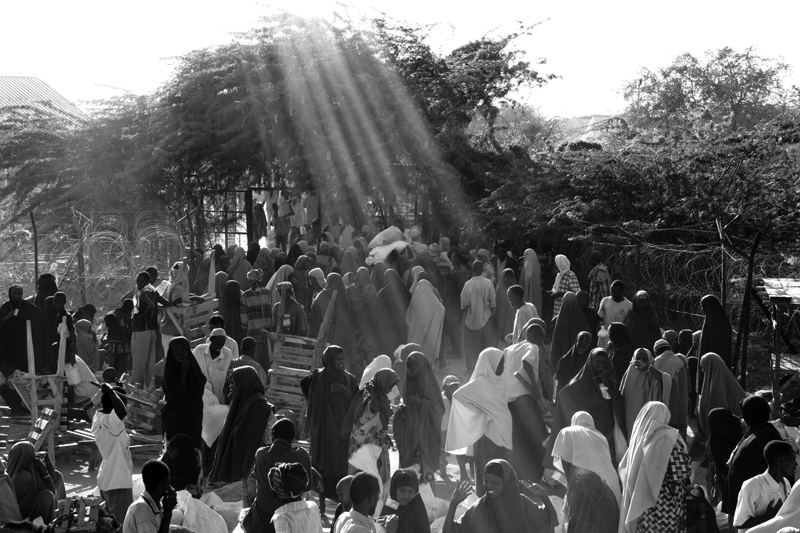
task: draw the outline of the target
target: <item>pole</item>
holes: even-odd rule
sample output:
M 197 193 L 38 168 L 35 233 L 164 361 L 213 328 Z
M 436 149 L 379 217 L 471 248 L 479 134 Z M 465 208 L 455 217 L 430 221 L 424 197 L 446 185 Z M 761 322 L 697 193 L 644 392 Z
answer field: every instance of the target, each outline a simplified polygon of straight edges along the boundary
M 35 271 L 35 284 L 38 284 L 39 274 L 39 266 L 38 243 L 38 235 L 34 215 L 33 211 L 31 211 L 30 214 L 33 232 L 34 257 Z M 38 290 L 38 286 L 36 286 L 37 292 Z
M 773 403 L 773 420 L 780 417 L 781 402 L 780 383 L 780 369 L 781 333 L 783 330 L 783 310 L 781 304 L 776 303 L 772 306 L 774 315 L 772 323 L 774 328 L 773 337 L 774 365 L 772 373 Z
M 79 278 L 82 305 L 86 305 L 86 286 L 85 279 L 84 248 L 84 244 L 83 231 L 77 216 L 73 216 L 73 220 L 78 234 L 79 244 L 79 249 L 77 255 L 78 260 Z
M 717 217 L 716 223 L 720 240 L 721 260 L 721 303 L 723 310 L 727 310 L 726 304 L 727 302 L 727 292 L 726 269 L 725 246 L 725 231 L 719 219 Z
M 741 354 L 741 367 L 740 384 L 744 390 L 746 386 L 746 382 L 748 351 L 750 320 L 750 304 L 752 296 L 752 290 L 751 292 L 755 256 L 763 233 L 758 231 L 749 255 L 748 271 L 741 313 L 739 330 L 737 334 L 737 340 L 733 363 L 734 369 L 736 368 Z

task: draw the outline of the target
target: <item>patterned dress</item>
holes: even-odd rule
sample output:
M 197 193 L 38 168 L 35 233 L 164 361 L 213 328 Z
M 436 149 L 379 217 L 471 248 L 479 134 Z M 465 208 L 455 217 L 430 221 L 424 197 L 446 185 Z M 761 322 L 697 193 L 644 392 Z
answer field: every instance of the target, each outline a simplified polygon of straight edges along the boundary
M 255 290 L 249 289 L 242 294 L 240 308 L 241 322 L 246 336 L 253 338 L 257 344 L 256 361 L 268 372 L 270 364 L 268 337 L 266 331 L 272 324 L 272 312 L 271 291 L 265 288 L 260 287 Z
M 484 470 L 487 463 L 492 460 L 497 459 L 508 459 L 508 449 L 497 445 L 486 436 L 482 436 L 474 445 L 475 475 L 475 481 L 476 493 L 479 497 L 485 495 L 484 478 Z
M 382 450 L 379 458 L 377 464 L 378 469 L 384 485 L 390 478 L 390 462 L 388 445 L 389 441 L 388 434 L 381 421 L 377 413 L 373 413 L 370 409 L 365 408 L 360 420 L 355 423 L 351 435 L 349 449 L 349 455 L 351 456 L 363 446 L 369 444 L 380 446 Z M 348 466 L 348 474 L 353 475 L 358 471 L 351 465 Z
M 619 506 L 614 494 L 602 478 L 592 471 L 577 467 L 571 465 L 568 469 L 568 488 L 566 500 L 567 516 L 570 532 L 589 533 L 617 533 L 619 526 Z
M 689 483 L 691 471 L 690 457 L 682 452 L 682 443 L 676 442 L 671 453 L 656 505 L 645 512 L 639 519 L 637 525 L 637 533 L 684 533 L 686 526 L 686 488 Z

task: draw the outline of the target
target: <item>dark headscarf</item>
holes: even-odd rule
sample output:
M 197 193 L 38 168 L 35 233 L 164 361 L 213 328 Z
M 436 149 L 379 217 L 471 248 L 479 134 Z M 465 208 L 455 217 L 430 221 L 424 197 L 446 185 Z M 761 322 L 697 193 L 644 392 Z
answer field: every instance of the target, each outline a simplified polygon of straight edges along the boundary
M 613 345 L 612 356 L 611 354 L 612 363 L 617 381 L 621 382 L 623 377 L 629 366 L 632 359 L 635 348 L 631 339 L 628 328 L 624 323 L 614 322 L 608 327 L 609 340 Z
M 347 292 L 341 276 L 336 273 L 332 273 L 327 276 L 325 289 L 317 295 L 311 307 L 310 332 L 311 337 L 317 337 L 321 327 L 327 310 L 334 292 L 337 293 L 333 312 L 326 337 L 328 342 L 339 346 L 343 348 L 347 356 L 348 365 L 352 366 L 356 354 L 355 341 L 355 328 L 352 310 L 347 296 Z
M 342 273 L 343 276 L 350 273 L 354 274 L 357 272 L 358 268 L 355 261 L 355 256 L 353 252 L 349 249 L 344 252 L 343 259 L 341 263 Z
M 39 279 L 37 291 L 35 298 L 34 303 L 41 311 L 45 312 L 45 301 L 49 296 L 53 296 L 59 290 L 55 279 L 52 274 L 42 274 Z
M 411 295 L 398 274 L 392 269 L 386 269 L 384 276 L 384 285 L 378 292 L 373 307 L 373 314 L 376 318 L 376 333 L 380 342 L 380 348 L 379 353 L 392 354 L 398 346 L 407 342 L 408 338 L 408 326 L 406 320 L 406 315 L 411 299 Z
M 733 451 L 741 439 L 741 426 L 740 419 L 729 410 L 724 408 L 715 408 L 708 414 L 709 433 L 707 445 L 714 461 L 718 485 L 724 495 L 727 491 L 728 467 L 727 463 Z
M 215 274 L 215 296 L 217 300 L 221 302 L 225 287 L 229 279 L 229 275 L 224 271 L 219 270 Z
M 411 360 L 420 371 L 413 380 L 407 372 L 403 391 L 404 405 L 396 414 L 393 429 L 400 457 L 400 468 L 411 467 L 417 462 L 415 458 L 419 457 L 423 475 L 432 474 L 439 469 L 439 453 L 441 445 L 441 425 L 445 409 L 439 384 L 429 361 L 421 351 L 414 351 L 406 358 L 406 366 Z M 421 403 L 412 403 L 414 397 L 421 399 Z
M 651 303 L 649 295 L 644 291 L 638 291 L 635 296 L 632 309 L 625 318 L 624 322 L 628 329 L 634 348 L 643 348 L 652 350 L 656 341 L 662 338 L 659 322 Z M 645 301 L 648 303 L 645 310 L 640 309 L 638 302 Z
M 383 515 L 396 514 L 398 517 L 398 526 L 397 531 L 401 533 L 430 533 L 430 527 L 426 508 L 419 491 L 419 483 L 416 473 L 412 470 L 397 469 L 392 476 L 390 484 L 390 497 L 397 502 L 397 489 L 404 487 L 410 487 L 417 493 L 409 503 L 400 506 L 393 512 L 388 506 L 383 508 L 387 511 Z
M 538 533 L 544 531 L 552 530 L 556 524 L 552 524 L 546 511 L 520 492 L 520 485 L 516 473 L 509 463 L 502 459 L 495 459 L 486 463 L 486 470 L 496 471 L 498 465 L 502 470 L 503 484 L 501 494 L 493 498 L 487 494 L 478 499 L 473 505 L 469 507 L 461 518 L 456 529 L 457 533 Z
M 352 432 L 354 424 L 358 422 L 365 410 L 371 404 L 372 410 L 376 409 L 384 430 L 388 430 L 389 419 L 392 415 L 391 405 L 387 395 L 387 390 L 391 390 L 400 380 L 393 370 L 384 368 L 378 371 L 364 389 L 360 390 L 351 403 L 340 433 L 341 438 L 349 438 Z
M 235 280 L 228 280 L 221 298 L 219 306 L 219 312 L 224 321 L 226 333 L 230 338 L 234 339 L 237 345 L 241 343 L 243 335 L 240 310 L 241 302 L 241 288 L 239 283 Z
M 705 316 L 700 339 L 698 358 L 700 358 L 707 353 L 711 352 L 715 353 L 721 357 L 726 366 L 730 369 L 732 364 L 731 355 L 731 343 L 732 329 L 726 313 L 718 299 L 712 295 L 706 295 L 701 300 L 701 304 Z M 702 376 L 698 379 L 702 380 Z
M 298 244 L 295 244 L 290 247 L 288 255 L 285 263 L 293 267 L 295 264 L 298 258 L 304 254 L 301 248 Z
M 214 465 L 210 478 L 211 482 L 222 481 L 237 481 L 248 475 L 254 460 L 256 451 L 263 445 L 263 437 L 270 414 L 274 409 L 264 396 L 264 386 L 256 370 L 249 366 L 242 366 L 231 371 L 231 380 L 233 387 L 233 395 L 228 413 L 218 443 L 219 443 Z
M 289 280 L 292 284 L 294 292 L 295 298 L 304 308 L 307 312 L 311 309 L 312 301 L 311 287 L 309 282 L 309 278 L 308 274 L 313 265 L 312 261 L 308 256 L 302 255 L 297 260 L 294 265 L 292 274 L 290 276 Z
M 347 295 L 354 313 L 364 307 L 370 308 L 377 294 L 377 292 L 371 283 L 369 271 L 366 267 L 360 267 L 356 272 L 354 284 L 347 288 Z
M 168 439 L 179 434 L 188 434 L 197 449 L 201 447 L 203 396 L 206 379 L 192 353 L 189 340 L 184 337 L 175 337 L 170 341 L 165 359 L 162 386 L 165 397 L 165 403 L 161 411 L 165 431 Z M 190 367 L 184 376 L 181 365 L 172 352 L 179 343 L 185 347 Z
M 274 269 L 276 273 L 283 265 L 288 264 L 287 255 L 283 252 L 279 252 L 275 258 L 274 263 Z
M 184 433 L 180 433 L 171 438 L 168 442 L 169 448 L 168 452 L 160 459 L 170 468 L 170 485 L 176 490 L 184 490 L 187 485 L 199 483 L 200 469 L 198 458 L 198 453 L 195 447 L 192 437 Z M 169 450 L 177 450 L 177 456 L 173 459 L 169 454 Z
M 370 280 L 377 293 L 383 288 L 385 280 L 385 273 L 387 269 L 387 264 L 381 261 L 374 264 L 370 277 Z
M 550 359 L 552 368 L 556 368 L 561 357 L 569 351 L 580 332 L 589 331 L 589 325 L 584 314 L 577 301 L 576 293 L 568 292 L 563 297 L 561 309 L 557 317 L 552 339 L 550 351 Z
M 257 258 L 261 248 L 258 241 L 253 241 L 249 243 L 246 255 L 246 261 L 253 265 Z
M 587 331 L 583 331 L 578 334 L 572 347 L 558 362 L 556 369 L 556 378 L 558 381 L 558 391 L 566 385 L 578 374 L 585 364 L 592 347 L 590 344 L 585 354 L 578 354 L 578 345 L 580 340 L 587 337 L 591 340 L 591 334 Z
M 23 518 L 33 519 L 40 515 L 47 524 L 52 520 L 57 502 L 55 496 L 51 491 L 35 466 L 36 454 L 34 447 L 29 441 L 23 440 L 14 444 L 8 455 L 7 473 L 13 486 L 19 506 L 20 511 Z
M 675 352 L 688 356 L 693 343 L 692 336 L 693 332 L 689 329 L 684 329 L 679 332 L 677 346 Z

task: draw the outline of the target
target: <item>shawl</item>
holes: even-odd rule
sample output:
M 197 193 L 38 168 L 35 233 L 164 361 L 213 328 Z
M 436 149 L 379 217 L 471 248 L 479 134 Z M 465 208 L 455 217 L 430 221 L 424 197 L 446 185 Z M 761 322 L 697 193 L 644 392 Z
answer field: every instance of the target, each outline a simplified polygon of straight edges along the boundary
M 236 247 L 233 257 L 227 270 L 229 275 L 229 279 L 237 281 L 242 288 L 248 286 L 247 277 L 247 273 L 254 267 L 245 259 L 245 250 L 241 247 Z
M 495 348 L 488 348 L 481 352 L 469 382 L 461 386 L 453 395 L 445 449 L 449 453 L 460 455 L 467 453 L 467 448 L 485 436 L 498 446 L 512 449 L 512 417 L 508 407 L 507 399 L 502 377 L 496 374 L 497 368 L 503 358 L 503 352 Z
M 200 418 L 194 422 L 199 431 L 202 425 L 203 396 L 206 380 L 197 360 L 192 354 L 189 341 L 184 337 L 174 337 L 169 344 L 165 359 L 162 386 L 166 402 L 162 410 L 162 417 L 169 418 L 168 413 L 176 414 L 183 418 L 181 427 L 186 427 L 192 418 Z M 183 377 L 182 366 L 173 353 L 173 348 L 181 343 L 186 349 L 187 359 L 191 367 Z M 195 435 L 190 435 L 195 441 L 195 446 L 200 447 L 200 431 Z M 174 434 L 171 429 L 167 428 L 170 432 Z M 169 423 L 165 421 L 165 426 Z
M 310 449 L 313 466 L 328 479 L 336 479 L 336 482 L 347 474 L 347 464 L 349 439 L 341 439 L 340 431 L 350 405 L 350 400 L 355 396 L 358 389 L 355 377 L 345 370 L 336 367 L 335 360 L 341 349 L 330 345 L 322 354 L 323 369 L 314 369 L 310 380 L 307 406 L 308 426 L 310 430 Z M 347 398 L 344 394 L 332 392 L 330 387 L 334 384 L 341 384 L 349 390 L 351 397 Z M 326 492 L 332 494 L 333 487 L 326 487 Z
M 586 411 L 592 416 L 596 429 L 608 439 L 612 434 L 616 423 L 623 432 L 625 432 L 624 404 L 617 383 L 609 364 L 602 374 L 598 374 L 595 359 L 600 356 L 608 357 L 606 351 L 601 348 L 594 348 L 590 353 L 583 367 L 573 380 L 557 393 L 555 411 L 547 447 L 551 451 L 555 440 L 561 429 L 569 425 L 573 415 L 579 411 Z M 602 381 L 611 400 L 604 399 L 600 385 Z
M 469 507 L 459 521 L 454 524 L 456 533 L 539 533 L 555 527 L 550 521 L 549 517 L 542 508 L 520 492 L 520 485 L 516 473 L 509 463 L 502 459 L 495 459 L 486 464 L 487 469 L 490 465 L 498 465 L 502 467 L 503 475 L 503 483 L 501 493 L 493 498 L 487 493 Z
M 378 353 L 392 354 L 398 346 L 407 342 L 408 336 L 408 326 L 406 320 L 407 311 L 409 307 L 411 295 L 394 269 L 387 269 L 384 274 L 384 285 L 378 292 L 373 307 L 373 315 L 376 319 L 375 323 L 376 335 L 380 342 Z
M 416 260 L 417 264 L 423 268 L 427 275 L 427 279 L 440 294 L 445 290 L 445 280 L 434 259 L 430 257 L 426 254 L 424 255 L 420 254 Z
M 197 485 L 200 475 L 200 466 L 198 462 L 198 453 L 191 437 L 185 433 L 180 433 L 171 438 L 168 442 L 168 452 L 160 459 L 170 468 L 170 485 L 176 490 L 184 490 L 186 486 L 192 484 Z M 173 459 L 169 452 L 175 450 L 177 456 Z
M 650 302 L 649 295 L 644 291 L 638 291 L 635 296 L 632 309 L 625 318 L 624 323 L 627 326 L 629 334 L 635 348 L 644 348 L 652 350 L 654 345 L 662 336 L 657 316 Z M 646 309 L 640 309 L 640 302 L 646 302 Z
M 312 265 L 311 260 L 307 256 L 303 255 L 296 260 L 290 279 L 293 287 L 295 298 L 303 307 L 306 310 L 310 309 L 312 304 L 311 289 L 309 282 L 309 269 Z M 278 302 L 272 302 L 273 304 Z
M 625 404 L 625 420 L 629 439 L 637 417 L 642 408 L 651 401 L 661 402 L 668 406 L 672 380 L 669 374 L 664 373 L 654 367 L 654 360 L 651 351 L 641 348 L 635 351 L 635 356 L 643 353 L 648 357 L 649 365 L 646 370 L 641 370 L 635 367 L 633 360 L 623 377 L 620 389 Z
M 426 507 L 419 491 L 419 482 L 417 478 L 417 474 L 412 470 L 408 470 L 398 469 L 392 476 L 390 484 L 390 497 L 397 502 L 397 490 L 402 487 L 409 487 L 414 489 L 416 494 L 410 502 L 404 505 L 399 505 L 396 510 L 392 511 L 391 507 L 385 506 L 383 514 L 396 514 L 398 517 L 398 526 L 397 531 L 401 533 L 430 533 L 430 527 Z
M 247 476 L 255 458 L 255 453 L 263 444 L 263 437 L 270 414 L 274 409 L 264 396 L 264 387 L 256 370 L 248 365 L 233 369 L 231 376 L 233 395 L 219 441 L 213 469 L 210 476 L 210 481 L 237 481 Z
M 42 490 L 47 488 L 46 483 L 35 467 L 36 453 L 33 445 L 25 439 L 14 444 L 8 454 L 7 473 L 13 486 L 22 516 L 27 516 L 29 512 L 29 507 L 33 502 L 36 495 Z
M 33 303 L 42 311 L 45 312 L 45 302 L 47 297 L 55 295 L 58 290 L 57 282 L 56 281 L 52 274 L 43 274 L 39 277 L 39 281 L 37 287 L 37 292 Z
M 303 253 L 301 247 L 297 244 L 293 244 L 289 249 L 286 262 L 287 265 L 294 267 L 297 260 Z
M 565 256 L 560 254 L 555 256 L 555 264 L 558 270 L 552 289 L 555 293 L 559 292 L 560 283 L 563 277 L 570 269 L 571 265 L 569 259 Z
M 412 295 L 416 289 L 419 282 L 418 275 L 426 270 L 421 266 L 415 266 L 408 272 L 406 274 L 410 279 L 406 283 L 407 286 L 409 286 L 409 291 Z
M 351 368 L 356 356 L 355 333 L 355 322 L 342 277 L 335 272 L 328 275 L 326 288 L 316 296 L 311 307 L 309 336 L 317 338 L 334 291 L 337 295 L 331 319 L 326 336 L 328 343 L 338 345 L 344 350 L 347 357 L 347 363 Z
M 375 374 L 372 380 L 364 388 L 359 390 L 351 402 L 340 431 L 340 438 L 349 439 L 355 424 L 359 422 L 364 412 L 368 408 L 379 415 L 379 419 L 384 430 L 388 431 L 390 419 L 392 415 L 392 408 L 387 394 L 395 387 L 400 380 L 392 369 L 380 369 Z
M 259 251 L 256 259 L 253 264 L 253 268 L 260 269 L 262 270 L 262 278 L 259 284 L 263 287 L 266 286 L 267 282 L 271 279 L 275 271 L 274 266 L 275 262 L 267 248 L 264 248 Z
M 377 293 L 383 288 L 385 280 L 385 273 L 387 269 L 387 264 L 384 262 L 376 262 L 373 266 L 372 271 L 370 275 L 370 280 Z
M 287 257 L 285 253 L 280 251 L 279 252 L 275 257 L 275 261 L 274 266 L 276 273 L 282 266 L 287 265 Z
M 618 381 L 622 380 L 633 357 L 634 347 L 627 327 L 624 323 L 614 322 L 608 327 L 609 339 L 613 347 L 611 356 L 612 360 L 612 364 Z
M 252 264 L 256 261 L 261 249 L 260 245 L 257 241 L 253 241 L 248 244 L 248 248 L 246 254 L 246 260 Z
M 532 302 L 538 311 L 542 310 L 541 271 L 541 266 L 535 251 L 529 248 L 524 251 L 522 270 L 521 268 L 519 283 L 524 288 L 524 302 Z
M 701 303 L 705 316 L 700 337 L 698 358 L 710 352 L 716 353 L 723 361 L 728 368 L 731 368 L 732 361 L 731 344 L 732 329 L 725 311 L 717 298 L 712 295 L 706 295 L 701 299 Z
M 36 369 L 40 371 L 46 368 L 51 360 L 49 347 L 45 345 L 45 313 L 32 303 L 24 299 L 17 303 L 11 302 L 11 290 L 16 286 L 11 286 L 9 290 L 9 300 L 0 307 L 0 368 L 8 376 L 15 370 L 28 371 L 26 321 L 31 321 L 32 342 Z M 53 343 L 60 338 L 56 335 Z M 14 316 L 15 309 L 18 314 Z M 53 297 L 48 297 L 47 301 Z M 8 317 L 8 321 L 3 320 Z M 71 321 L 71 316 L 67 321 Z
M 320 291 L 326 287 L 327 283 L 325 278 L 325 274 L 323 272 L 320 268 L 315 268 L 309 271 L 309 277 L 314 279 L 318 283 Z
M 798 480 L 792 488 L 787 498 L 783 503 L 775 517 L 768 521 L 747 530 L 748 533 L 779 533 L 785 528 L 800 528 L 800 487 L 800 480 Z
M 187 302 L 189 298 L 188 281 L 188 267 L 184 262 L 180 261 L 174 264 L 170 271 L 170 279 L 164 291 L 164 298 L 171 302 L 173 301 L 173 292 L 179 287 L 183 289 L 182 301 Z
M 356 273 L 354 283 L 347 290 L 347 297 L 355 314 L 363 308 L 367 310 L 371 309 L 372 304 L 377 295 L 377 291 L 370 281 L 370 277 L 369 270 L 365 267 L 360 267 Z
M 350 273 L 354 274 L 357 272 L 358 268 L 355 261 L 355 256 L 353 252 L 349 249 L 344 252 L 343 260 L 341 264 L 342 272 L 343 275 Z
M 705 443 L 706 437 L 709 433 L 708 422 L 708 414 L 712 409 L 720 407 L 727 409 L 737 416 L 741 415 L 740 403 L 747 395 L 722 359 L 716 353 L 706 353 L 700 360 L 700 368 L 704 374 L 702 391 L 699 398 L 697 410 L 697 419 L 698 431 L 695 440 L 700 444 Z
M 75 322 L 76 340 L 76 355 L 82 358 L 93 372 L 100 370 L 100 363 L 97 348 L 91 330 L 91 321 L 84 319 Z
M 580 332 L 589 331 L 589 326 L 584 313 L 580 307 L 575 293 L 567 292 L 563 298 L 561 310 L 557 316 L 550 351 L 550 359 L 552 367 L 556 368 L 561 357 L 567 353 Z
M 629 447 L 619 466 L 619 471 L 623 489 L 622 509 L 620 517 L 620 533 L 636 533 L 638 519 L 650 508 L 656 505 L 673 447 L 678 443 L 685 450 L 685 446 L 677 431 L 667 425 L 670 417 L 669 409 L 663 403 L 654 401 L 646 404 L 637 417 L 632 432 Z
M 241 317 L 241 298 L 242 292 L 240 288 L 240 283 L 232 279 L 227 282 L 219 304 L 219 313 L 222 317 L 224 321 L 227 336 L 233 339 L 237 345 L 241 344 L 243 336 Z
M 555 467 L 564 473 L 563 460 L 577 467 L 591 471 L 598 475 L 612 491 L 618 503 L 621 503 L 621 496 L 619 476 L 610 456 L 610 450 L 606 438 L 595 429 L 593 420 L 590 414 L 584 411 L 579 411 L 574 414 L 571 420 L 571 425 L 562 429 L 556 438 L 552 453 Z
M 224 290 L 229 278 L 227 273 L 223 271 L 220 271 L 215 274 L 215 296 L 218 301 L 221 301 Z
M 236 244 L 232 244 L 225 249 L 225 255 L 232 260 L 233 260 L 236 250 L 238 247 Z
M 507 267 L 498 277 L 498 281 L 496 289 L 496 306 L 492 318 L 495 328 L 495 333 L 500 342 L 504 342 L 506 335 L 513 333 L 516 310 L 511 305 L 508 299 L 508 287 L 505 281 L 506 274 L 511 274 L 512 278 L 514 277 L 514 271 Z
M 421 465 L 422 475 L 432 474 L 439 470 L 439 457 L 441 445 L 441 426 L 445 409 L 439 384 L 430 363 L 423 353 L 418 351 L 410 354 L 406 362 L 406 366 L 417 370 L 413 378 L 409 369 L 404 385 L 403 394 L 404 405 L 395 413 L 393 430 L 399 453 L 399 463 L 401 468 L 413 466 L 418 460 Z
M 733 415 L 727 408 L 716 408 L 711 410 L 708 416 L 709 433 L 707 439 L 707 447 L 714 461 L 716 471 L 718 476 L 727 482 L 728 476 L 728 461 L 737 445 L 742 439 L 740 418 Z
M 370 362 L 364 370 L 358 388 L 361 389 L 365 388 L 372 380 L 377 372 L 382 369 L 392 369 L 392 361 L 390 357 L 386 355 L 379 355 Z
M 422 280 L 418 282 L 417 288 L 412 297 L 406 313 L 406 322 L 408 326 L 408 342 L 417 344 L 421 346 L 421 350 L 430 365 L 434 364 L 439 359 L 445 315 L 445 308 L 435 293 L 435 289 L 428 280 Z
M 555 376 L 558 382 L 558 388 L 559 390 L 569 383 L 580 371 L 584 366 L 592 348 L 591 343 L 591 334 L 587 331 L 581 331 L 576 338 L 575 343 L 565 355 L 560 358 L 556 367 Z M 582 340 L 587 345 L 585 353 L 580 353 L 579 348 Z
M 675 349 L 676 342 L 678 338 L 678 333 L 674 330 L 666 330 L 661 337 L 669 343 L 670 351 Z
M 294 269 L 288 265 L 282 265 L 270 279 L 266 286 L 267 290 L 269 290 L 271 294 L 271 301 L 273 305 L 280 302 L 280 295 L 277 288 L 278 284 L 284 282 L 289 281 Z
M 208 282 L 211 265 L 211 257 L 207 257 L 202 260 L 191 289 L 191 292 L 195 294 L 201 295 L 206 293 L 208 288 Z

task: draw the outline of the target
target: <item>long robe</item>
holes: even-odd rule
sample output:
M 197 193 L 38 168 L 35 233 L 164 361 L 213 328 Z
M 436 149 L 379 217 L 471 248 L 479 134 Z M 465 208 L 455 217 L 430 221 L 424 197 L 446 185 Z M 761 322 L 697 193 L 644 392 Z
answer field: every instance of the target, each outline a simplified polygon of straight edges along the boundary
M 373 314 L 376 319 L 377 336 L 380 342 L 380 354 L 393 354 L 395 349 L 400 345 L 406 343 L 408 338 L 408 328 L 406 320 L 406 316 L 411 297 L 409 292 L 395 270 L 387 269 L 384 274 L 384 286 L 378 291 L 373 308 Z
M 649 296 L 643 291 L 639 291 L 635 297 L 633 307 L 624 320 L 624 324 L 626 325 L 635 349 L 642 348 L 653 350 L 654 345 L 662 336 L 658 320 L 652 305 L 650 303 L 645 310 L 640 310 L 637 300 L 646 296 L 649 302 Z
M 609 325 L 609 339 L 614 348 L 610 352 L 610 356 L 617 380 L 621 382 L 631 362 L 635 348 L 631 339 L 627 326 L 624 323 L 616 322 Z
M 716 408 L 711 410 L 708 416 L 709 434 L 707 438 L 707 446 L 715 465 L 715 482 L 719 492 L 724 498 L 727 494 L 728 461 L 732 453 L 742 438 L 741 421 L 728 410 L 723 408 Z
M 354 284 L 347 288 L 347 295 L 352 311 L 355 324 L 357 338 L 357 342 L 372 349 L 378 348 L 379 341 L 375 333 L 375 327 L 376 317 L 373 316 L 373 307 L 377 292 L 371 282 L 368 269 L 364 267 L 360 267 L 356 274 Z
M 578 349 L 579 340 L 586 335 L 592 336 L 587 330 L 578 334 L 576 338 L 575 343 L 565 355 L 561 357 L 557 364 L 555 376 L 557 380 L 557 390 L 561 390 L 565 386 L 578 374 L 585 364 L 591 349 L 591 344 L 587 349 L 585 353 L 581 354 Z
M 640 370 L 633 365 L 629 366 L 623 378 L 620 388 L 625 407 L 625 419 L 627 431 L 627 437 L 630 438 L 636 418 L 643 407 L 650 401 L 658 401 L 668 406 L 672 381 L 669 375 L 660 371 L 653 366 L 654 361 L 649 351 L 650 365 L 647 370 Z
M 406 504 L 395 508 L 385 505 L 382 510 L 381 516 L 397 515 L 398 519 L 397 533 L 430 533 L 430 526 L 425 504 L 419 492 L 419 483 L 416 472 L 410 470 L 397 469 L 391 477 L 389 497 L 396 502 L 398 501 L 397 490 L 402 487 L 408 487 L 414 489 L 417 494 Z
M 210 476 L 210 481 L 238 481 L 247 476 L 254 461 L 256 452 L 263 444 L 263 437 L 270 414 L 274 408 L 264 397 L 264 387 L 256 370 L 249 366 L 242 366 L 232 371 L 231 380 L 234 386 L 234 393 L 221 435 L 218 442 L 218 447 L 213 469 Z
M 498 277 L 498 283 L 496 289 L 496 307 L 492 317 L 494 324 L 494 330 L 496 337 L 494 345 L 502 349 L 506 346 L 505 339 L 507 335 L 513 332 L 516 311 L 509 302 L 507 293 L 508 287 L 505 282 L 506 273 L 509 272 L 513 275 L 513 270 L 507 267 Z
M 579 304 L 575 293 L 567 292 L 563 298 L 561 310 L 556 320 L 550 351 L 550 359 L 552 368 L 556 368 L 561 357 L 569 351 L 580 332 L 590 330 L 587 320 Z
M 408 327 L 408 335 L 407 342 L 421 345 L 421 350 L 431 365 L 435 364 L 439 357 L 441 345 L 445 314 L 445 307 L 439 299 L 433 287 L 429 281 L 424 279 L 419 281 L 410 301 L 406 314 L 406 320 Z
M 441 445 L 441 425 L 445 409 L 438 381 L 427 358 L 419 352 L 413 352 L 408 359 L 416 363 L 419 374 L 413 379 L 407 374 L 403 392 L 404 406 L 395 413 L 393 430 L 400 456 L 400 467 L 404 468 L 420 463 L 422 476 L 436 472 L 439 468 L 439 456 Z M 411 401 L 412 396 L 417 397 L 422 401 L 418 404 Z
M 355 377 L 345 370 L 339 371 L 333 363 L 337 352 L 333 351 L 323 356 L 323 368 L 314 370 L 310 378 L 308 393 L 308 425 L 310 429 L 310 450 L 312 458 L 312 466 L 322 475 L 326 495 L 333 496 L 336 492 L 336 485 L 347 474 L 349 437 L 342 439 L 340 432 L 351 401 L 358 389 Z M 350 391 L 350 398 L 340 393 L 331 392 L 331 386 L 337 383 L 342 385 Z
M 706 295 L 700 300 L 705 316 L 700 337 L 698 359 L 710 352 L 715 353 L 720 357 L 728 368 L 734 370 L 733 366 L 731 345 L 732 329 L 725 311 L 717 298 L 712 295 Z M 698 372 L 698 383 L 702 383 L 702 372 Z M 698 393 L 703 391 L 698 389 Z
M 668 407 L 670 408 L 671 416 L 669 424 L 677 429 L 681 430 L 688 424 L 689 379 L 688 362 L 683 355 L 678 355 L 668 350 L 656 357 L 654 365 L 657 369 L 671 376 L 673 383 Z
M 35 305 L 25 300 L 15 304 L 9 300 L 0 307 L 0 370 L 8 377 L 15 369 L 28 373 L 27 342 L 27 335 L 26 322 L 30 320 L 34 360 L 37 373 L 41 373 L 52 361 L 47 352 L 44 341 L 44 313 Z M 10 315 L 9 321 L 4 320 Z
M 184 337 L 176 337 L 170 341 L 165 360 L 162 386 L 165 397 L 165 403 L 161 410 L 162 422 L 167 441 L 178 434 L 188 434 L 195 447 L 199 449 L 202 443 L 203 396 L 206 380 L 196 359 L 192 354 L 189 341 Z M 185 346 L 190 366 L 184 377 L 181 366 L 173 354 L 173 349 L 178 343 Z
M 292 285 L 296 301 L 302 305 L 305 310 L 311 309 L 313 303 L 310 283 L 308 274 L 312 264 L 311 258 L 303 255 L 296 261 L 289 279 Z M 277 303 L 275 300 L 273 304 Z
M 520 273 L 519 284 L 524 288 L 524 301 L 529 302 L 534 304 L 539 314 L 543 313 L 542 302 L 540 262 L 536 253 L 533 249 L 528 248 L 524 251 L 522 268 Z
M 242 293 L 240 283 L 233 279 L 229 279 L 227 282 L 219 304 L 219 312 L 223 319 L 225 324 L 225 329 L 227 336 L 234 340 L 238 346 L 240 345 L 244 335 L 241 318 L 241 297 Z
M 237 281 L 241 287 L 248 287 L 247 273 L 252 269 L 252 265 L 245 259 L 246 253 L 243 247 L 236 247 L 230 262 L 227 272 L 229 275 L 229 279 Z
M 334 308 L 326 337 L 328 343 L 338 345 L 344 349 L 347 359 L 347 365 L 351 368 L 356 359 L 356 342 L 355 325 L 352 312 L 344 284 L 340 275 L 336 273 L 328 274 L 326 288 L 316 296 L 311 308 L 310 321 L 310 337 L 317 337 L 325 317 L 333 292 L 337 292 Z

